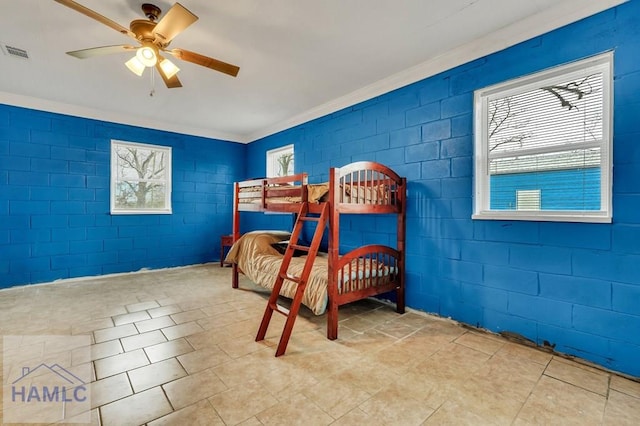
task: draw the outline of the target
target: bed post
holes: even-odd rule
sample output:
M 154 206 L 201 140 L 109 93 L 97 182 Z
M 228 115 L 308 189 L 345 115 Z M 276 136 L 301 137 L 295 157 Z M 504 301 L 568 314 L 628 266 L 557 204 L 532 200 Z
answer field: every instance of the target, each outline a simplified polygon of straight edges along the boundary
M 238 207 L 239 199 L 239 183 L 235 181 L 234 185 L 233 208 L 233 221 L 232 228 L 233 242 L 235 243 L 240 237 L 240 223 L 239 225 L 240 216 Z M 238 288 L 238 265 L 234 262 L 232 265 L 232 288 Z
M 406 177 L 401 177 L 401 188 L 397 188 L 397 192 L 400 204 L 400 211 L 397 216 L 397 245 L 396 247 L 400 255 L 398 263 L 399 273 L 399 285 L 396 291 L 396 309 L 398 313 L 403 314 L 405 311 L 405 252 L 406 230 L 406 196 L 407 186 Z
M 337 293 L 338 295 L 337 281 L 339 253 L 339 213 L 336 207 L 340 200 L 339 195 L 340 186 L 339 177 L 339 170 L 332 167 L 329 171 L 329 207 L 330 211 L 328 249 L 328 286 L 327 290 L 328 294 L 327 338 L 331 340 L 337 339 L 338 335 L 338 312 Z

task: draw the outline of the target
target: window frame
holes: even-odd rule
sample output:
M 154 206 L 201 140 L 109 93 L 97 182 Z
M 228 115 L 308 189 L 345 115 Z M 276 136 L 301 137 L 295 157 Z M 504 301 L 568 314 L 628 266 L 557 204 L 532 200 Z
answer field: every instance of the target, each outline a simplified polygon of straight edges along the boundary
M 126 141 L 111 139 L 111 146 L 110 189 L 110 215 L 131 215 L 140 214 L 144 215 L 153 214 L 172 214 L 172 147 L 166 146 Z M 118 181 L 118 159 L 115 148 L 124 146 L 127 147 L 135 147 L 165 153 L 165 171 L 164 175 L 165 193 L 165 207 L 161 208 L 146 208 L 142 209 L 120 208 L 116 206 L 116 190 Z
M 266 177 L 269 178 L 274 177 L 278 177 L 277 172 L 274 168 L 273 164 L 281 154 L 290 152 L 293 156 L 293 163 L 289 173 L 286 175 L 291 175 L 295 174 L 295 159 L 294 144 L 290 144 L 288 145 L 276 148 L 266 151 Z
M 474 191 L 472 219 L 574 222 L 603 223 L 612 223 L 613 143 L 613 52 L 609 51 L 599 55 L 552 68 L 476 90 L 474 95 Z M 488 109 L 490 100 L 511 96 L 562 81 L 567 81 L 586 76 L 595 72 L 603 73 L 603 141 L 598 145 L 601 149 L 600 170 L 600 210 L 490 210 L 491 195 L 489 166 Z M 558 152 L 558 147 L 541 152 Z

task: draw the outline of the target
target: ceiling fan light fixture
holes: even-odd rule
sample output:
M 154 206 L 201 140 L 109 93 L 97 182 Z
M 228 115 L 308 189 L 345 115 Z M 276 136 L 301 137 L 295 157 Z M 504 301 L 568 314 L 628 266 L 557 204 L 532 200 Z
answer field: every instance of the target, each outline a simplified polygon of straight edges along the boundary
M 171 78 L 176 75 L 179 70 L 180 70 L 174 63 L 169 60 L 165 58 L 162 58 L 159 63 L 159 64 L 167 78 Z
M 157 55 L 155 50 L 152 46 L 145 45 L 137 50 L 136 57 L 140 63 L 147 67 L 153 67 L 157 62 Z
M 139 76 L 143 76 L 142 75 L 145 69 L 145 65 L 141 62 L 138 59 L 136 55 L 129 60 L 125 63 L 125 64 L 130 71 Z

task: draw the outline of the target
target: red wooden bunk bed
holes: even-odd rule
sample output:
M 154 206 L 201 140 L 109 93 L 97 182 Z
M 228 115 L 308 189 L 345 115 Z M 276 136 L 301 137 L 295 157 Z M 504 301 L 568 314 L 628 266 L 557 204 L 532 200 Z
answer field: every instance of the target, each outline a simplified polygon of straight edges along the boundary
M 302 301 L 317 314 L 323 313 L 323 305 L 328 312 L 327 337 L 332 340 L 337 338 L 339 306 L 358 300 L 392 291 L 396 292 L 396 309 L 398 313 L 405 313 L 405 255 L 406 179 L 399 176 L 387 166 L 374 162 L 355 162 L 339 168 L 330 168 L 329 183 L 310 185 L 306 173 L 283 177 L 259 179 L 235 183 L 234 194 L 233 236 L 234 244 L 225 261 L 232 263 L 232 287 L 238 288 L 238 273 L 243 272 L 253 281 L 271 289 L 267 268 L 277 272 L 282 256 L 278 254 L 264 252 L 243 254 L 241 248 L 243 239 L 250 238 L 254 240 L 244 242 L 244 246 L 255 246 L 258 239 L 265 238 L 269 242 L 286 239 L 287 234 L 265 233 L 266 237 L 256 232 L 250 232 L 240 237 L 240 213 L 245 211 L 262 212 L 298 212 L 302 203 L 307 202 L 311 213 L 319 213 L 326 202 L 329 207 L 329 222 L 328 254 L 315 259 L 310 281 L 317 281 L 321 296 L 325 295 L 326 301 L 324 305 L 316 299 L 314 307 L 308 302 Z M 340 256 L 340 218 L 342 214 L 391 214 L 396 216 L 396 243 L 394 247 L 377 244 L 364 245 Z M 295 291 L 296 283 L 286 281 L 279 294 L 291 298 Z

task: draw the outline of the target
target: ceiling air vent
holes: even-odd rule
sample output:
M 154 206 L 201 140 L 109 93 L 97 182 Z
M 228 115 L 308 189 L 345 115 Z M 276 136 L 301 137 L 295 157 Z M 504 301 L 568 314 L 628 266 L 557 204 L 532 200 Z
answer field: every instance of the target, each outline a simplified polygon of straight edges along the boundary
M 19 48 L 4 44 L 0 44 L 5 55 L 12 56 L 18 58 L 25 59 L 29 59 L 29 57 L 27 51 Z

